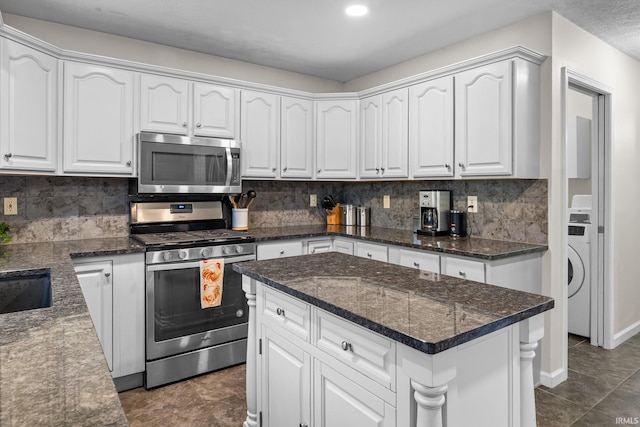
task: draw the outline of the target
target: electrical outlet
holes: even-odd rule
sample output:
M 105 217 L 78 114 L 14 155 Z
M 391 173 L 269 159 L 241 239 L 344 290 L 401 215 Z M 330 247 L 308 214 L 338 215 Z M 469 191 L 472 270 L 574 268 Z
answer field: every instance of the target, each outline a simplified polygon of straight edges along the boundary
M 389 209 L 390 207 L 390 195 L 384 195 L 383 198 L 383 208 L 385 209 Z
M 317 205 L 317 194 L 310 194 L 309 205 L 311 207 L 316 207 Z
M 467 208 L 468 212 L 473 213 L 477 213 L 478 211 L 478 201 L 477 196 L 468 196 L 467 203 Z
M 17 198 L 13 197 L 5 197 L 4 200 L 4 215 L 17 215 Z

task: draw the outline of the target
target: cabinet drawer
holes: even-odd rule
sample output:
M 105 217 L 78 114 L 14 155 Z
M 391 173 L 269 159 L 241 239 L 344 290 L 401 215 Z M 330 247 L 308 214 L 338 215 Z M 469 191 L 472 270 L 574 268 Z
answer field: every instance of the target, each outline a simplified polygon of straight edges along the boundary
M 387 246 L 371 244 L 362 242 L 356 242 L 356 251 L 355 255 L 361 257 L 379 261 L 388 262 L 388 251 Z
M 440 256 L 436 254 L 401 249 L 399 251 L 399 265 L 403 266 L 436 273 L 440 273 Z
M 354 245 L 352 241 L 335 238 L 334 241 L 334 251 L 351 255 L 355 254 L 354 253 Z
M 321 310 L 317 310 L 317 328 L 316 345 L 319 349 L 343 362 L 349 367 L 360 372 L 376 382 L 391 390 L 395 390 L 395 342 L 387 338 L 354 324 L 347 322 Z
M 319 240 L 308 240 L 308 254 L 315 254 L 320 253 L 329 252 L 333 251 L 333 244 L 331 239 L 323 239 Z
M 307 341 L 309 340 L 310 324 L 310 309 L 309 305 L 301 301 L 295 299 L 281 292 L 264 287 L 263 292 L 263 298 L 264 302 L 262 314 L 263 322 L 270 325 L 275 325 L 280 327 L 300 338 Z
M 484 262 L 446 256 L 441 256 L 441 270 L 442 274 L 484 283 L 485 281 L 485 266 Z
M 299 241 L 281 241 L 270 243 L 259 244 L 257 247 L 257 260 L 262 260 L 286 257 L 302 255 L 303 254 L 302 241 L 298 240 Z

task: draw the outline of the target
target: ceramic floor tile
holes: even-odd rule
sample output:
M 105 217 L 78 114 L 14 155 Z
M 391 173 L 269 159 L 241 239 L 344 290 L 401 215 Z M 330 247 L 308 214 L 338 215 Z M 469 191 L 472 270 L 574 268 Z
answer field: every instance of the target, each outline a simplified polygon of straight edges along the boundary
M 568 379 L 564 382 L 552 389 L 547 388 L 543 389 L 549 393 L 575 403 L 580 403 L 585 405 L 590 408 L 602 400 L 619 385 L 619 381 L 602 378 L 595 378 L 575 371 L 569 370 L 568 375 Z
M 639 380 L 635 378 L 635 382 L 632 386 L 626 387 L 621 386 L 615 390 L 593 408 L 594 410 L 609 416 L 612 419 L 619 417 L 634 419 L 640 419 L 640 398 L 638 392 L 638 386 Z
M 587 338 L 576 335 L 570 334 L 568 336 L 568 346 L 569 348 L 586 342 Z
M 577 420 L 589 409 L 587 405 L 571 402 L 548 393 L 537 388 L 535 392 L 536 405 L 537 427 L 567 427 Z
M 604 414 L 594 410 L 591 410 L 585 414 L 578 420 L 575 423 L 571 424 L 571 427 L 597 427 L 616 426 L 623 424 L 615 419 L 617 418 L 610 415 Z
M 569 369 L 599 379 L 621 383 L 636 371 L 640 365 L 640 352 L 632 346 L 620 346 L 613 350 L 607 350 L 589 345 L 579 345 L 569 349 Z

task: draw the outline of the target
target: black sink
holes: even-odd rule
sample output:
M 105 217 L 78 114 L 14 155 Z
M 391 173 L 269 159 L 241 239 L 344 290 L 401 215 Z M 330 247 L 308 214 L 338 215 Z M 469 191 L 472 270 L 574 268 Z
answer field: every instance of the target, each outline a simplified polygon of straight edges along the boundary
M 50 307 L 52 304 L 51 271 L 48 267 L 41 269 L 8 271 L 0 272 L 0 314 Z

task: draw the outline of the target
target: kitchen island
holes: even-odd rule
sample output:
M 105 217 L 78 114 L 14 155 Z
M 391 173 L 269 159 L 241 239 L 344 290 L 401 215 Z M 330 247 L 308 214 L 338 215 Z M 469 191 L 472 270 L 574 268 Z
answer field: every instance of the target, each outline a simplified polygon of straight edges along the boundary
M 552 298 L 336 253 L 320 254 L 235 264 L 234 269 L 244 275 L 243 283 L 250 309 L 249 339 L 247 359 L 247 411 L 246 427 L 291 425 L 364 426 L 535 426 L 532 361 L 537 345 L 543 334 L 543 312 L 553 308 Z

